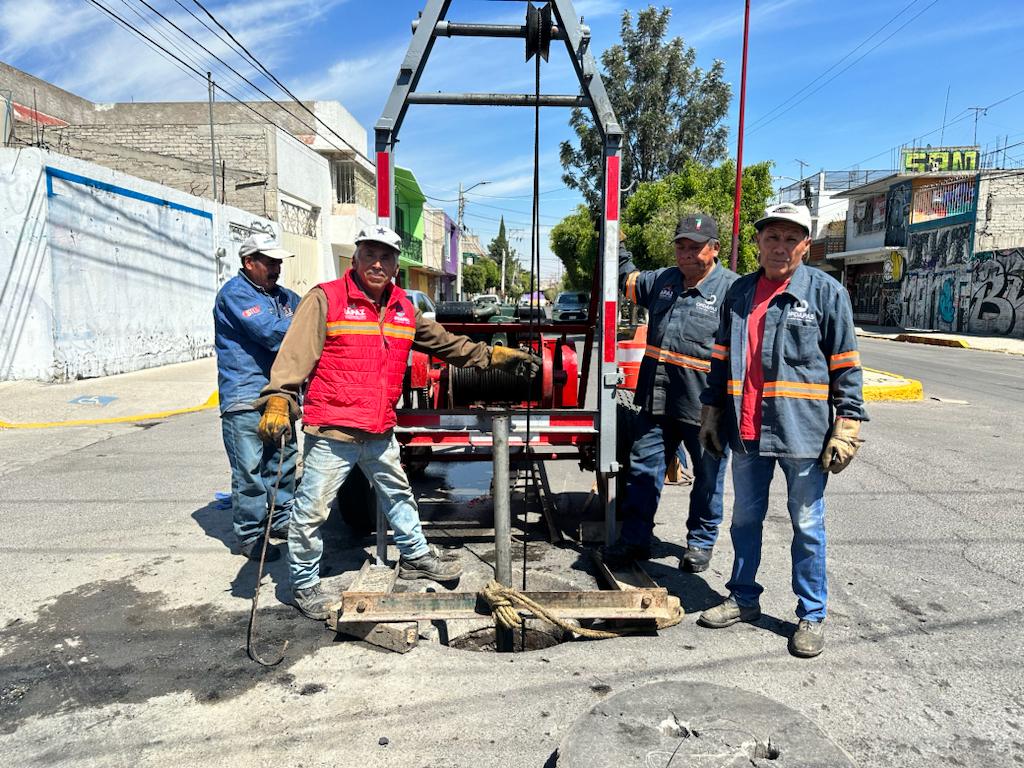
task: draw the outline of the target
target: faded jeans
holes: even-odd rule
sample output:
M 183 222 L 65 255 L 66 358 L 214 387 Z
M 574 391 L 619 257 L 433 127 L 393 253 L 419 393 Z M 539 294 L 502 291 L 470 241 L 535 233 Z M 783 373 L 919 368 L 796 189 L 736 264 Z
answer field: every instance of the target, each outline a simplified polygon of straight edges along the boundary
M 726 447 L 726 458 L 719 459 L 703 449 L 698 440 L 699 426 L 652 415 L 643 409 L 637 414 L 635 426 L 637 437 L 631 449 L 627 488 L 623 505 L 623 520 L 622 539 L 626 543 L 648 546 L 653 535 L 656 513 L 665 481 L 666 456 L 675 456 L 680 445 L 684 445 L 692 463 L 694 479 L 690 495 L 687 522 L 687 546 L 711 550 L 716 542 L 723 515 L 723 498 L 728 452 Z
M 292 507 L 296 478 L 297 447 L 294 435 L 285 444 L 283 453 L 279 446 L 264 444 L 256 431 L 262 414 L 254 410 L 225 412 L 222 416 L 222 438 L 231 468 L 231 495 L 234 532 L 239 543 L 243 545 L 255 540 L 263 534 L 271 496 L 276 482 L 279 466 L 281 470 L 281 479 L 275 501 L 273 527 L 277 529 L 287 526 Z
M 761 557 L 763 523 L 768 509 L 769 491 L 776 465 L 780 466 L 785 476 L 788 490 L 787 504 L 793 531 L 791 549 L 792 571 L 792 588 L 798 600 L 796 614 L 801 620 L 820 621 L 825 618 L 827 595 L 825 512 L 824 493 L 827 477 L 817 459 L 794 459 L 763 456 L 755 451 L 746 453 L 734 452 L 732 457 L 735 500 L 731 529 L 731 536 L 735 553 L 731 577 L 727 587 L 737 603 L 745 606 L 756 605 L 764 588 L 755 581 Z
M 306 434 L 304 441 L 304 472 L 297 492 L 288 539 L 288 557 L 292 589 L 306 589 L 319 582 L 319 565 L 324 550 L 320 528 L 328 518 L 330 503 L 354 466 L 359 466 L 367 477 L 385 511 L 399 552 L 406 558 L 416 558 L 429 552 L 409 482 L 401 463 L 398 441 L 392 436 L 358 442 L 344 442 Z

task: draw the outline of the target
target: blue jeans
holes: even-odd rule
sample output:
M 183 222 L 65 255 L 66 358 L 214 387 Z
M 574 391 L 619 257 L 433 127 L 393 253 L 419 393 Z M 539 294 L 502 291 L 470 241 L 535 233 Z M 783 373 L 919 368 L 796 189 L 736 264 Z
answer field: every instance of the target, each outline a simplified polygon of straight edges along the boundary
M 764 588 L 755 581 L 761 557 L 763 523 L 768 509 L 769 490 L 777 463 L 785 475 L 788 491 L 787 504 L 793 531 L 791 550 L 792 566 L 792 588 L 798 599 L 796 615 L 801 619 L 820 621 L 826 617 L 827 592 L 825 514 L 824 493 L 827 477 L 817 459 L 791 459 L 762 456 L 755 452 L 733 454 L 733 478 L 735 497 L 731 534 L 735 555 L 731 577 L 727 585 L 731 595 L 739 605 L 755 605 Z
M 723 497 L 727 458 L 718 459 L 703 449 L 698 440 L 699 426 L 653 416 L 642 409 L 635 420 L 637 436 L 631 450 L 627 489 L 623 505 L 622 541 L 643 546 L 649 545 L 653 533 L 655 516 L 665 480 L 666 456 L 674 456 L 682 443 L 691 459 L 694 473 L 687 522 L 687 545 L 703 549 L 713 549 L 723 515 Z
M 397 440 L 392 436 L 358 442 L 344 442 L 306 434 L 304 442 L 304 472 L 296 497 L 288 541 L 290 577 L 293 589 L 305 589 L 319 582 L 319 566 L 323 551 L 323 544 L 320 528 L 328 517 L 330 503 L 353 467 L 358 465 L 367 477 L 383 504 L 399 551 L 405 558 L 416 558 L 429 552 L 409 482 L 400 462 L 400 452 Z
M 281 479 L 276 498 L 273 524 L 275 529 L 288 525 L 295 490 L 297 449 L 294 434 L 282 451 L 279 446 L 265 445 L 256 431 L 262 414 L 256 411 L 225 412 L 222 416 L 222 436 L 231 469 L 231 497 L 234 531 L 239 543 L 243 545 L 255 540 L 263 533 L 270 501 L 280 466 Z

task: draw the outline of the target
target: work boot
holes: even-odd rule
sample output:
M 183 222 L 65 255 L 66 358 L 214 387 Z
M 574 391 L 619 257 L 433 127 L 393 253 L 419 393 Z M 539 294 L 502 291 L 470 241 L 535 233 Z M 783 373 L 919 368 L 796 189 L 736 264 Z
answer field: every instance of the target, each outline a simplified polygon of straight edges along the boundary
M 330 605 L 334 602 L 330 596 L 323 591 L 321 584 L 317 583 L 305 589 L 293 589 L 293 603 L 304 616 L 314 620 L 324 620 L 328 617 Z
M 263 544 L 263 537 L 259 536 L 240 545 L 240 553 L 250 559 L 258 562 L 261 556 Z M 278 548 L 273 546 L 268 546 L 266 551 L 265 562 L 273 562 L 280 558 L 280 552 Z
M 686 550 L 680 562 L 680 569 L 686 572 L 693 573 L 697 573 L 705 571 L 708 567 L 712 556 L 712 549 L 687 546 Z
M 421 579 L 429 579 L 440 582 L 446 582 L 458 580 L 462 574 L 462 567 L 458 561 L 445 559 L 438 556 L 435 550 L 430 550 L 426 553 L 416 558 L 408 558 L 404 555 L 400 556 L 399 571 L 399 577 L 406 580 Z
M 799 621 L 798 628 L 789 641 L 789 652 L 797 657 L 810 658 L 819 655 L 823 650 L 825 642 L 824 631 L 824 621 L 812 621 L 804 619 Z
M 741 606 L 730 596 L 722 603 L 706 610 L 699 617 L 698 624 L 710 628 L 725 628 L 741 621 L 746 622 L 755 622 L 761 617 L 761 611 L 759 605 L 749 606 Z
M 604 564 L 613 568 L 631 566 L 634 562 L 650 559 L 651 553 L 650 546 L 635 544 L 620 539 L 614 543 L 601 548 L 601 557 Z

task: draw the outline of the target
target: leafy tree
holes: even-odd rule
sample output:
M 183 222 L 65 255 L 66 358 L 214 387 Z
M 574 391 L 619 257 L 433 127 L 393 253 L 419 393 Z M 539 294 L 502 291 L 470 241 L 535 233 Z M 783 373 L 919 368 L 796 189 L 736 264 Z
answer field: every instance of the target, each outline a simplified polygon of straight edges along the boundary
M 627 246 L 633 253 L 635 262 L 640 269 L 651 269 L 675 264 L 672 240 L 678 219 L 688 213 L 705 212 L 714 216 L 718 224 L 722 246 L 721 259 L 727 264 L 731 248 L 732 215 L 735 186 L 735 163 L 730 160 L 710 169 L 694 161 L 686 163 L 678 173 L 673 173 L 658 181 L 639 185 L 625 206 L 622 217 Z M 753 271 L 757 266 L 754 223 L 762 214 L 772 193 L 771 162 L 763 162 L 745 168 L 743 174 L 743 198 L 740 211 L 740 244 L 737 269 L 741 273 Z
M 486 273 L 483 267 L 478 264 L 472 264 L 463 267 L 463 288 L 464 292 L 470 295 L 484 293 L 486 284 Z
M 586 206 L 580 204 L 575 212 L 565 217 L 551 229 L 550 236 L 551 249 L 561 260 L 565 269 L 563 280 L 567 288 L 588 289 L 592 286 L 593 271 L 597 256 L 598 236 L 594 219 Z
M 710 165 L 726 157 L 727 128 L 723 125 L 731 96 L 731 88 L 724 80 L 724 63 L 716 59 L 707 72 L 696 66 L 696 52 L 678 37 L 665 41 L 671 10 L 667 7 L 659 10 L 652 5 L 638 13 L 635 27 L 630 11 L 622 13 L 621 42 L 602 53 L 603 77 L 610 101 L 623 132 L 622 187 L 628 190 L 635 184 L 654 181 L 681 167 L 688 161 Z M 588 111 L 574 109 L 569 122 L 577 135 L 578 147 L 563 141 L 560 150 L 564 184 L 580 191 L 593 211 L 599 210 L 603 174 L 601 137 Z
M 488 246 L 489 257 L 499 266 L 497 286 L 500 290 L 500 281 L 501 275 L 500 266 L 504 262 L 505 274 L 505 291 L 508 296 L 517 300 L 529 284 L 529 275 L 525 273 L 518 261 L 518 254 L 511 247 L 506 235 L 505 221 L 501 216 L 498 233 Z M 525 282 L 522 276 L 526 275 Z

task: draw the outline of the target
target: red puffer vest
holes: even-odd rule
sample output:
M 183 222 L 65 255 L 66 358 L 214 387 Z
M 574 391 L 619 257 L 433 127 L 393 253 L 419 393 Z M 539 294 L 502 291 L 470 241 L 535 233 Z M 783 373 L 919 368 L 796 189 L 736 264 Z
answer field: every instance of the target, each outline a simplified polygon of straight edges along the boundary
M 384 433 L 396 425 L 395 406 L 402 393 L 402 386 L 415 333 L 415 309 L 402 289 L 394 285 L 380 318 L 375 305 L 358 286 L 350 269 L 342 278 L 319 286 L 327 296 L 326 336 L 323 352 L 310 380 L 303 406 L 303 422 L 308 425 L 353 427 L 372 433 Z

